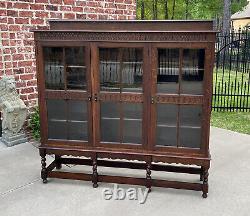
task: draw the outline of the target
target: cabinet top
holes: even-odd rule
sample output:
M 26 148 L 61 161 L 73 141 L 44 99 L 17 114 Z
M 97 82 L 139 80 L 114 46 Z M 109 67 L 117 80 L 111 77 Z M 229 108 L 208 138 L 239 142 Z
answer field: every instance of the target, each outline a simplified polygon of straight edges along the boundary
M 99 32 L 97 31 L 110 32 L 116 31 L 125 32 L 123 31 L 130 32 L 153 32 L 157 31 L 158 32 L 164 31 L 175 32 L 217 32 L 213 28 L 213 21 L 209 20 L 166 20 L 106 20 L 62 20 L 56 19 L 58 20 L 49 20 L 50 27 L 50 31 L 88 31 Z M 33 30 L 34 32 L 41 31 L 49 31 L 47 30 Z

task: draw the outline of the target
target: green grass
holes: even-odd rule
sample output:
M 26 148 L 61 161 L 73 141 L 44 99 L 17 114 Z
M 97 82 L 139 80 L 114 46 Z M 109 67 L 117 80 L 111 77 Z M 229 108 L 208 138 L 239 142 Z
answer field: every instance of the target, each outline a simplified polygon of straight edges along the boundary
M 233 71 L 230 71 L 225 69 L 223 75 L 223 70 L 219 68 L 216 75 L 216 71 L 215 70 L 213 74 L 214 84 L 216 80 L 217 77 L 217 82 L 222 82 L 223 79 L 223 82 L 227 82 L 227 84 L 230 80 L 230 83 L 234 83 L 234 82 L 236 78 L 237 82 L 241 83 L 242 81 L 245 82 L 249 81 L 249 73 L 245 73 Z
M 250 113 L 248 112 L 217 112 L 213 111 L 212 113 L 211 124 L 212 126 L 226 129 L 234 131 L 241 133 L 248 134 L 250 135 Z
M 215 87 L 216 89 L 217 87 L 216 92 L 220 94 L 224 94 L 225 95 L 218 96 L 214 96 L 213 99 L 213 106 L 222 107 L 250 107 L 250 97 L 244 96 L 229 96 L 232 95 L 245 95 L 249 94 L 249 73 L 245 73 L 233 71 L 224 70 L 224 74 L 222 69 L 218 69 L 218 72 L 214 71 L 213 79 L 214 85 L 213 88 L 215 93 Z
M 213 76 L 214 90 L 216 86 L 218 93 L 226 95 L 224 96 L 219 96 L 213 97 L 213 106 L 226 107 L 232 107 L 232 111 L 236 111 L 235 107 L 250 107 L 250 97 L 244 96 L 245 97 L 239 96 L 227 96 L 231 94 L 236 95 L 249 94 L 248 90 L 249 80 L 249 74 L 240 72 L 232 71 L 224 70 L 224 74 L 222 69 L 218 69 L 217 72 L 215 70 Z M 250 135 L 250 112 L 220 112 L 212 111 L 211 125 L 213 126 L 230 130 Z M 222 84 L 222 83 L 226 83 L 226 86 Z M 219 83 L 220 85 L 220 89 L 218 89 Z M 243 89 L 241 87 L 243 82 Z M 217 79 L 217 85 L 215 85 Z M 244 85 L 247 87 L 244 89 Z

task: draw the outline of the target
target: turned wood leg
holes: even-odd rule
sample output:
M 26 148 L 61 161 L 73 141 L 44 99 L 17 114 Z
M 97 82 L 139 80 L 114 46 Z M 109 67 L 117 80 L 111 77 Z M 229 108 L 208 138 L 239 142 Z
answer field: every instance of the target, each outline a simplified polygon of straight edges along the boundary
M 46 154 L 42 154 L 41 157 L 41 163 L 42 167 L 41 172 L 41 177 L 43 181 L 43 183 L 47 183 L 47 176 L 46 161 Z
M 200 177 L 200 181 L 203 181 L 204 177 L 204 169 L 202 165 L 201 170 Z
M 62 167 L 61 160 L 60 162 L 61 156 L 55 155 L 55 157 L 56 169 L 61 169 Z
M 204 169 L 203 176 L 203 192 L 202 196 L 203 198 L 207 198 L 208 188 L 208 175 L 209 177 L 208 169 Z
M 93 169 L 92 179 L 93 187 L 96 188 L 98 187 L 98 183 L 96 182 L 98 182 L 98 178 L 97 165 L 97 159 L 95 155 L 92 159 L 92 163 L 93 167 L 92 169 Z
M 146 166 L 146 187 L 150 190 L 147 192 L 151 192 L 152 181 L 151 176 L 151 162 L 148 162 Z

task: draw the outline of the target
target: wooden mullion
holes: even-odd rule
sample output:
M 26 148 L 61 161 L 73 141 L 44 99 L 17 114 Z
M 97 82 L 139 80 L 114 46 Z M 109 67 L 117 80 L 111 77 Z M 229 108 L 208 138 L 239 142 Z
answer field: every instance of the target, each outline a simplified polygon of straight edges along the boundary
M 66 67 L 67 69 L 66 60 L 65 51 L 65 47 L 62 47 L 63 51 L 62 62 L 63 60 L 64 76 L 64 88 L 65 94 L 66 96 L 67 88 L 67 72 Z M 69 140 L 69 129 L 68 110 L 69 110 L 68 105 L 68 100 L 69 99 L 65 98 L 62 100 L 66 100 L 66 126 L 67 140 Z
M 87 110 L 87 114 L 88 114 L 87 118 L 88 124 L 87 122 L 88 130 L 88 144 L 89 142 L 92 146 L 93 144 L 93 120 L 92 115 L 93 117 L 92 100 L 92 90 L 93 86 L 91 82 L 92 81 L 91 76 L 91 56 L 90 44 L 86 44 L 88 45 L 83 46 L 84 50 L 84 60 L 86 68 L 86 72 L 85 70 L 86 76 L 86 84 L 87 86 L 86 91 L 87 89 L 86 96 L 88 98 L 85 98 Z
M 63 61 L 64 75 L 64 89 L 66 92 L 67 88 L 67 72 L 66 67 L 67 69 L 66 60 L 65 51 L 65 47 L 61 48 L 63 49 L 63 57 L 62 61 Z
M 119 73 L 119 79 L 120 93 L 121 96 L 122 92 L 122 87 L 123 89 L 122 81 L 122 77 L 123 73 L 122 75 L 123 65 L 123 56 L 124 52 L 123 48 L 118 48 L 119 50 L 118 56 L 119 66 L 120 64 Z M 124 119 L 123 108 L 123 104 L 121 100 L 119 102 L 119 109 L 120 119 L 119 126 L 120 124 L 119 136 L 119 140 L 121 144 L 123 140 Z
M 156 102 L 155 98 L 158 96 L 157 89 L 157 84 L 158 66 L 159 68 L 158 61 L 158 50 L 156 46 L 151 45 L 150 58 L 151 56 L 151 68 L 152 72 L 150 77 L 151 81 L 150 80 L 151 88 L 151 97 L 149 103 L 150 103 L 151 111 L 150 122 L 152 125 L 150 133 L 151 137 L 150 138 L 150 149 L 152 149 L 152 150 L 156 148 L 157 125 L 157 116 L 156 112 L 157 108 L 157 103 L 152 104 L 152 98 L 154 102 L 155 100 Z
M 150 101 L 151 89 L 147 87 L 150 86 L 151 86 L 150 83 L 151 77 L 150 79 L 151 69 L 151 61 L 150 56 L 151 48 L 151 44 L 147 44 L 143 49 L 143 63 L 142 67 L 143 73 L 142 72 L 143 81 L 142 85 L 143 89 L 143 96 L 142 94 L 143 100 L 142 105 L 143 109 L 142 118 L 142 143 L 145 149 L 150 149 L 149 142 L 150 144 L 150 137 L 148 132 L 150 123 L 151 110 L 150 105 Z
M 90 43 L 90 60 L 91 58 L 90 65 L 90 76 L 91 80 L 92 90 L 91 95 L 92 93 L 92 99 L 91 103 L 92 107 L 92 120 L 93 124 L 92 129 L 92 135 L 93 141 L 92 145 L 95 146 L 99 145 L 100 139 L 100 132 L 101 128 L 100 121 L 101 116 L 100 111 L 100 101 L 99 99 L 96 103 L 94 100 L 94 95 L 99 95 L 100 93 L 100 76 L 99 67 L 100 63 L 99 52 L 98 46 L 94 43 Z
M 182 76 L 183 62 L 183 53 L 184 53 L 182 48 L 180 49 L 179 50 L 179 75 L 178 80 L 179 84 L 178 89 L 178 94 L 180 97 L 181 85 Z M 177 107 L 177 122 L 176 126 L 177 134 L 177 148 L 180 147 L 180 106 L 182 105 L 178 104 Z

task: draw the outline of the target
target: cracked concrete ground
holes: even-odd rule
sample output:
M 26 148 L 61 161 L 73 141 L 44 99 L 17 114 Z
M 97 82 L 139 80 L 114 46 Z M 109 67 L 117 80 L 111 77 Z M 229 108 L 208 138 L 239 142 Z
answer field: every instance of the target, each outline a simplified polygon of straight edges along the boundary
M 159 215 L 194 216 L 198 215 L 207 216 L 249 216 L 250 208 L 250 136 L 212 127 L 211 134 L 211 150 L 212 160 L 209 178 L 209 193 L 207 199 L 201 199 L 201 192 L 159 188 L 153 188 L 152 193 L 150 193 L 145 204 L 140 204 L 135 200 L 112 200 L 108 201 L 103 199 L 102 190 L 108 187 L 113 189 L 113 184 L 109 184 L 101 183 L 97 189 L 93 189 L 91 182 L 69 180 L 49 179 L 48 184 L 42 184 L 40 177 L 40 159 L 37 148 L 28 143 L 9 148 L 0 143 L 0 216 L 61 216 L 68 215 L 72 216 L 85 215 L 89 216 L 93 215 L 97 216 L 138 215 Z M 142 176 L 146 173 L 140 171 L 136 172 L 122 169 L 122 173 L 119 169 L 104 168 L 99 171 L 107 174 L 118 173 Z M 64 166 L 64 169 L 91 172 L 91 168 L 83 166 L 74 166 L 70 168 Z M 163 178 L 173 179 L 177 178 L 175 174 L 163 173 L 153 173 L 153 176 L 159 176 Z M 198 181 L 199 176 L 191 176 L 180 174 L 177 176 L 189 180 Z M 132 185 L 119 185 L 119 187 L 127 189 Z M 47 156 L 47 161 L 49 162 L 53 159 Z

